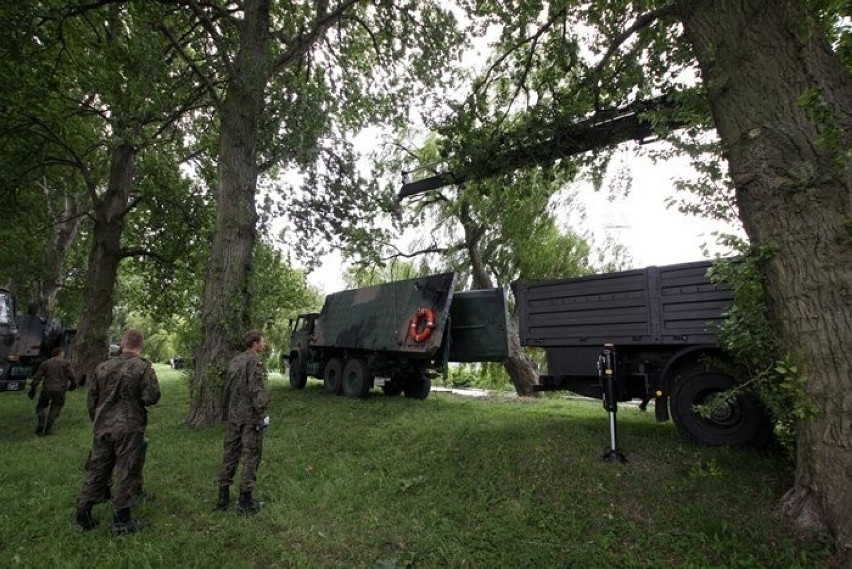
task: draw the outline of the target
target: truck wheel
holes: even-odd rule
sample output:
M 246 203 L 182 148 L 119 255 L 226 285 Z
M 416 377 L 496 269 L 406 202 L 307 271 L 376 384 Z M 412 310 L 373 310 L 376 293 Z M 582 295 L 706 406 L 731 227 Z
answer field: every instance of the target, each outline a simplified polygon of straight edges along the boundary
M 431 380 L 427 374 L 421 374 L 420 375 L 412 378 L 407 381 L 404 390 L 405 397 L 423 400 L 427 397 L 431 390 Z
M 289 371 L 289 381 L 292 389 L 301 389 L 305 388 L 307 381 L 307 373 L 303 368 L 301 359 L 298 355 L 291 357 Z
M 337 395 L 340 394 L 341 390 L 344 361 L 340 358 L 332 358 L 327 363 L 323 372 L 325 390 L 330 393 Z
M 707 446 L 728 446 L 758 448 L 765 446 L 771 435 L 771 426 L 762 406 L 756 396 L 751 393 L 740 393 L 714 412 L 708 417 L 703 417 L 693 410 L 693 406 L 711 402 L 719 394 L 734 387 L 736 383 L 731 377 L 716 369 L 706 369 L 701 365 L 695 365 L 685 370 L 676 382 L 671 395 L 670 406 L 672 417 L 679 432 L 688 439 Z
M 354 397 L 363 398 L 367 396 L 372 385 L 372 375 L 370 369 L 362 359 L 354 358 L 348 361 L 343 372 L 343 383 L 342 387 L 344 395 L 348 397 Z

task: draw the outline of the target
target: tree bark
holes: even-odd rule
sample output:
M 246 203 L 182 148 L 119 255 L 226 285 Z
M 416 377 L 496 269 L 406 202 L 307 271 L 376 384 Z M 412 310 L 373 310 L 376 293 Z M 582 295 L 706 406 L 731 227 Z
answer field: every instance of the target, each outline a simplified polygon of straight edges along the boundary
M 63 266 L 69 250 L 77 235 L 81 219 L 78 213 L 79 206 L 76 200 L 68 195 L 62 199 L 62 209 L 51 208 L 51 218 L 57 220 L 53 227 L 51 238 L 44 255 L 43 264 L 44 271 L 40 279 L 36 280 L 33 299 L 36 309 L 36 314 L 43 317 L 52 317 L 54 313 L 57 293 L 61 287 Z
M 269 41 L 269 0 L 252 0 L 243 3 L 245 14 L 240 27 L 240 48 L 233 62 L 226 96 L 220 108 L 220 136 L 218 158 L 217 214 L 211 251 L 207 266 L 202 308 L 202 339 L 195 355 L 195 366 L 191 382 L 190 405 L 186 423 L 193 426 L 207 426 L 219 422 L 221 415 L 221 394 L 227 360 L 241 347 L 241 340 L 250 325 L 249 279 L 258 217 L 255 204 L 255 196 L 258 172 L 257 159 L 257 137 L 263 111 L 267 52 Z
M 789 0 L 695 0 L 679 2 L 680 18 L 700 65 L 717 130 L 725 145 L 742 220 L 752 244 L 772 246 L 777 253 L 766 269 L 771 317 L 783 345 L 806 381 L 806 399 L 817 412 L 798 426 L 795 485 L 781 501 L 781 510 L 786 519 L 802 530 L 827 530 L 834 536 L 841 562 L 849 562 L 852 551 L 852 351 L 852 312 L 849 305 L 852 286 L 852 181 L 849 151 L 852 146 L 852 78 L 808 14 L 805 2 Z M 820 118 L 812 105 L 802 104 L 804 95 L 819 93 Z
M 115 301 L 115 285 L 119 265 L 122 258 L 121 241 L 125 217 L 128 211 L 135 175 L 136 150 L 128 143 L 123 141 L 111 152 L 110 175 L 107 189 L 103 196 L 95 200 L 92 245 L 89 256 L 81 319 L 73 351 L 72 360 L 77 377 L 83 381 L 93 373 L 95 367 L 108 357 L 109 343 L 109 329 L 112 322 L 112 313 Z

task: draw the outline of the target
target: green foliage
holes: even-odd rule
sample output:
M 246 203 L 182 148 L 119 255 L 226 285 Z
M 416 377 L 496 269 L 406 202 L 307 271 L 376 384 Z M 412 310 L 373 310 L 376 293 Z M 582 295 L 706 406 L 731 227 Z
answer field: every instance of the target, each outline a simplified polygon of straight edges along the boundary
M 303 272 L 292 268 L 285 262 L 280 251 L 276 250 L 269 242 L 262 240 L 256 243 L 252 263 L 253 268 L 250 279 L 251 313 L 251 326 L 262 330 L 266 335 L 268 345 L 266 357 L 267 369 L 279 370 L 281 354 L 289 348 L 290 332 L 289 320 L 304 312 L 317 311 L 322 306 L 323 298 L 315 289 L 308 285 Z
M 344 275 L 344 282 L 348 288 L 357 288 L 415 278 L 435 274 L 433 270 L 422 261 L 418 266 L 414 263 L 393 259 L 389 262 L 381 263 L 368 266 L 357 266 L 349 268 Z
M 738 366 L 738 372 L 745 385 L 754 389 L 772 415 L 776 424 L 775 431 L 778 439 L 791 455 L 794 450 L 796 425 L 814 412 L 805 397 L 805 383 L 807 378 L 801 376 L 784 352 L 769 320 L 763 265 L 770 260 L 774 252 L 767 248 L 750 247 L 737 237 L 727 237 L 728 244 L 741 254 L 731 259 L 717 259 L 710 272 L 712 281 L 725 283 L 733 289 L 734 301 L 718 334 L 720 345 L 731 355 Z
M 185 347 L 180 344 L 181 335 L 179 331 L 187 326 L 182 317 L 176 315 L 171 317 L 165 324 L 154 321 L 150 314 L 133 311 L 128 314 L 125 321 L 126 327 L 140 330 L 143 334 L 145 345 L 145 356 L 153 362 L 166 363 L 169 359 L 187 354 Z
M 450 367 L 448 371 L 447 387 L 463 388 L 467 387 L 495 391 L 500 393 L 515 390 L 512 385 L 502 365 L 494 362 L 485 362 L 476 364 L 462 364 Z
M 256 496 L 267 504 L 259 516 L 245 517 L 212 511 L 216 498 L 215 477 L 221 462 L 223 428 L 195 429 L 183 425 L 188 395 L 179 373 L 156 365 L 164 395 L 149 413 L 145 490 L 158 494 L 156 502 L 134 504 L 133 515 L 152 522 L 144 532 L 113 540 L 109 535 L 110 503 L 94 507 L 102 525 L 86 534 L 72 530 L 73 502 L 83 483 L 81 466 L 91 445 L 91 424 L 85 410 L 85 390 L 72 392 L 51 437 L 34 437 L 33 404 L 20 392 L 0 397 L 5 481 L 28 481 L 7 484 L 0 516 L 0 536 L 7 566 L 36 567 L 536 567 L 783 567 L 792 569 L 829 566 L 831 553 L 821 543 L 800 543 L 788 534 L 773 511 L 794 476 L 783 459 L 773 455 L 691 446 L 681 441 L 672 426 L 655 424 L 653 416 L 625 406 L 619 410 L 620 442 L 631 461 L 624 467 L 599 460 L 609 427 L 600 404 L 557 399 L 520 402 L 500 397 L 476 400 L 434 393 L 425 402 L 377 395 L 363 401 L 329 396 L 313 381 L 302 391 L 290 391 L 285 380 L 273 373 L 269 383 L 271 426 L 266 432 Z

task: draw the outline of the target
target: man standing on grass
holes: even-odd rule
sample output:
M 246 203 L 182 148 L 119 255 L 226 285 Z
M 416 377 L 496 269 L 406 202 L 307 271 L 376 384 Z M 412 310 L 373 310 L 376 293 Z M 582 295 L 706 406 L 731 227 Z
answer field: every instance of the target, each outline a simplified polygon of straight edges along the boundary
M 76 504 L 76 526 L 83 531 L 91 530 L 98 524 L 92 514 L 92 507 L 100 501 L 109 490 L 112 473 L 116 473 L 115 493 L 112 497 L 114 512 L 112 531 L 114 536 L 141 531 L 148 523 L 131 518 L 130 510 L 134 493 L 142 483 L 134 478 L 139 475 L 139 462 L 145 458 L 145 430 L 147 423 L 147 407 L 156 404 L 160 398 L 160 389 L 151 363 L 139 356 L 143 346 L 143 336 L 138 330 L 130 329 L 125 332 L 121 341 L 121 354 L 98 365 L 93 376 L 88 395 L 88 413 L 93 422 L 94 441 L 86 464 L 86 473 L 82 490 Z
M 261 510 L 264 503 L 254 500 L 253 494 L 256 484 L 257 469 L 262 457 L 263 432 L 270 422 L 266 411 L 268 400 L 264 385 L 266 374 L 263 362 L 260 356 L 266 345 L 264 336 L 260 331 L 252 330 L 245 334 L 244 343 L 247 349 L 229 362 L 223 398 L 223 419 L 228 423 L 223 445 L 223 459 L 219 477 L 219 495 L 216 510 L 227 511 L 230 501 L 229 487 L 233 481 L 239 463 L 242 458 L 243 467 L 240 485 L 238 512 L 243 515 L 254 514 Z
M 43 381 L 42 388 L 36 406 L 36 414 L 38 423 L 35 431 L 35 435 L 51 435 L 53 426 L 65 403 L 66 391 L 76 389 L 76 379 L 69 361 L 64 358 L 64 349 L 57 347 L 52 352 L 52 357 L 41 363 L 33 377 L 28 395 L 31 400 L 35 397 L 38 384 Z

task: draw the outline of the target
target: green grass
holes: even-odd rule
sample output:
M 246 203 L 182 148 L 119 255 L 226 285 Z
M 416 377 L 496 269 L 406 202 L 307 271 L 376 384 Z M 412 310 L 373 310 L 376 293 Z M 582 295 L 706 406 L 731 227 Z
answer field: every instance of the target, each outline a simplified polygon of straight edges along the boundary
M 786 534 L 774 514 L 774 505 L 792 480 L 783 462 L 774 455 L 694 447 L 680 440 L 670 425 L 656 425 L 652 416 L 624 406 L 619 412 L 620 444 L 630 458 L 627 465 L 605 463 L 599 457 L 608 440 L 608 423 L 600 405 L 552 398 L 527 402 L 498 398 L 483 400 L 433 393 L 425 402 L 376 395 L 363 401 L 329 396 L 317 383 L 295 392 L 277 375 L 269 384 L 271 425 L 267 432 L 256 497 L 268 502 L 262 514 L 248 518 L 213 511 L 223 428 L 189 429 L 182 424 L 187 408 L 187 388 L 176 372 L 157 366 L 164 398 L 150 413 L 146 490 L 157 493 L 157 502 L 135 506 L 133 514 L 151 521 L 153 526 L 141 534 L 111 538 L 108 503 L 94 508 L 103 523 L 92 532 L 80 533 L 72 527 L 73 503 L 82 483 L 83 467 L 91 441 L 91 427 L 85 411 L 85 392 L 72 392 L 52 437 L 35 438 L 33 404 L 23 393 L 4 393 L 0 399 L 0 483 L 3 491 L 0 512 L 0 566 L 11 567 L 669 567 L 812 567 L 826 564 L 829 552 L 819 546 L 798 543 Z

